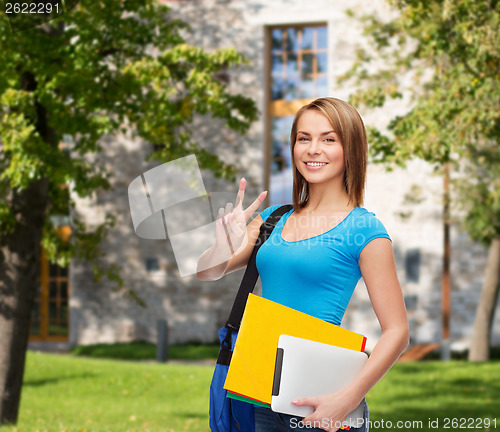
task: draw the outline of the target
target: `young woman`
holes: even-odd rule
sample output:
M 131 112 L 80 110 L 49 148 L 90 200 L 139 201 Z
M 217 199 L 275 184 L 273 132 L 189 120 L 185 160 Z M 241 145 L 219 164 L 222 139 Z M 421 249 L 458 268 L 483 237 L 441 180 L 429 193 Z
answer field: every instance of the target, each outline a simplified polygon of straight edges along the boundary
M 269 238 L 262 246 L 257 255 L 257 264 L 262 284 L 262 296 L 269 299 L 333 323 L 339 325 L 359 278 L 363 277 L 373 307 L 381 327 L 382 334 L 361 372 L 351 384 L 337 393 L 292 401 L 299 406 L 306 405 L 314 407 L 314 412 L 302 420 L 261 407 L 255 408 L 256 432 L 304 430 L 311 431 L 335 431 L 351 411 L 364 401 L 366 421 L 368 410 L 364 396 L 383 377 L 407 346 L 409 338 L 408 322 L 401 289 L 396 272 L 391 240 L 384 227 L 375 215 L 362 207 L 366 174 L 367 146 L 365 127 L 359 113 L 346 102 L 333 98 L 320 98 L 304 106 L 297 113 L 291 130 L 291 149 L 293 165 L 293 209 L 283 215 Z M 241 179 L 236 204 L 228 204 L 225 209 L 220 209 L 216 225 L 216 243 L 200 257 L 197 276 L 202 280 L 217 280 L 226 274 L 246 266 L 262 223 L 278 206 L 266 208 L 246 226 L 247 221 L 264 200 L 267 192 L 263 192 L 246 210 L 242 206 L 246 182 Z M 362 426 L 351 430 L 368 431 L 366 422 Z M 324 429 L 309 427 L 318 424 Z

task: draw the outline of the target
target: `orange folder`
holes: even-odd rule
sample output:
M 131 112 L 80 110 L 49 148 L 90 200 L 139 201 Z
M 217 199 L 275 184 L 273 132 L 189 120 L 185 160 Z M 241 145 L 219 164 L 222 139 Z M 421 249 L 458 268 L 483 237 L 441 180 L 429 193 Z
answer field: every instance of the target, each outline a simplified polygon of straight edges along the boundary
M 224 387 L 228 391 L 236 395 L 266 404 L 271 404 L 276 354 L 279 336 L 285 334 L 358 351 L 365 351 L 366 337 L 317 318 L 255 295 L 249 294 L 248 298 Z

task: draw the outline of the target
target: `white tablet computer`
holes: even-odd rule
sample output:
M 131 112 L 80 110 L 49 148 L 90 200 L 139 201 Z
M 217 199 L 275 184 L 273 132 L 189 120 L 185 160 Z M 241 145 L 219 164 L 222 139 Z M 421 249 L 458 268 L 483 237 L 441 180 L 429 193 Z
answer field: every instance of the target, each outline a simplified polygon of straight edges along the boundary
M 271 407 L 273 411 L 296 416 L 305 417 L 314 411 L 312 406 L 295 406 L 290 401 L 305 397 L 311 397 L 334 393 L 340 390 L 350 383 L 358 374 L 369 357 L 363 352 L 357 351 L 286 335 L 280 335 L 278 344 Z M 359 406 L 347 416 L 345 423 L 353 428 L 362 425 L 364 413 L 364 405 L 362 401 Z

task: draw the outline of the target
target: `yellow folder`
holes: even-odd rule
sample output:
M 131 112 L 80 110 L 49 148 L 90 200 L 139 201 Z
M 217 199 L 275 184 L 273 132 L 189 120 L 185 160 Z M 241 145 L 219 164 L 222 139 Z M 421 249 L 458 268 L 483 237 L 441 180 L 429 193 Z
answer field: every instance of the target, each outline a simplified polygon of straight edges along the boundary
M 228 391 L 241 396 L 267 404 L 271 404 L 275 362 L 279 336 L 285 334 L 358 351 L 364 351 L 366 340 L 364 336 L 350 331 L 320 319 L 287 307 L 250 293 L 248 298 L 224 387 Z

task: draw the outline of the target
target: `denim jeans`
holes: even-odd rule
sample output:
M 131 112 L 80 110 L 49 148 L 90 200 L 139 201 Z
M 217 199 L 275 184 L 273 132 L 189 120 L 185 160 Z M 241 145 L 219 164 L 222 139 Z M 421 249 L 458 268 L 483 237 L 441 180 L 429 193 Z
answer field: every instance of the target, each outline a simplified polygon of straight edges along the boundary
M 300 422 L 302 418 L 280 413 L 273 412 L 271 409 L 263 407 L 255 407 L 255 432 L 293 432 L 297 431 L 312 432 L 324 432 L 325 429 L 308 427 Z M 365 399 L 364 421 L 362 426 L 358 428 L 350 427 L 349 432 L 368 432 L 368 428 L 369 412 L 367 404 Z

